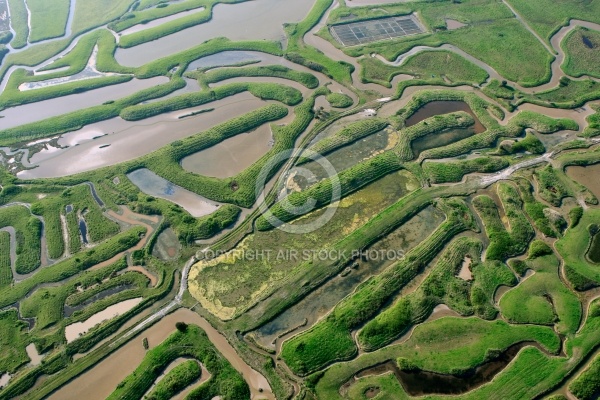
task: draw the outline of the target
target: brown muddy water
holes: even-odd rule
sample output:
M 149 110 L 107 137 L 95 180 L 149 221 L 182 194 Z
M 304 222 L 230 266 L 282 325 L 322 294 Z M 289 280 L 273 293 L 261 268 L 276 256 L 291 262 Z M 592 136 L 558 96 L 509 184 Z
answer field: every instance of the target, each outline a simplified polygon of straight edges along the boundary
M 270 387 L 265 378 L 246 364 L 235 351 L 226 338 L 213 328 L 207 321 L 191 310 L 185 309 L 180 309 L 161 319 L 156 323 L 142 332 L 116 351 L 111 354 L 93 367 L 70 382 L 47 398 L 54 400 L 101 400 L 106 399 L 123 379 L 133 372 L 143 359 L 146 353 L 142 343 L 142 338 L 147 338 L 150 349 L 154 348 L 175 331 L 175 324 L 180 321 L 190 324 L 196 324 L 207 332 L 208 337 L 218 350 L 243 376 L 250 385 L 252 398 L 273 398 Z
M 571 166 L 566 169 L 566 174 L 572 179 L 586 187 L 597 197 L 600 198 L 600 164 L 595 164 L 588 166 L 584 167 L 580 166 Z
M 428 103 L 419 109 L 405 121 L 405 126 L 408 127 L 412 126 L 428 118 L 439 115 L 461 111 L 469 113 L 475 120 L 475 124 L 473 125 L 474 133 L 481 133 L 485 131 L 485 128 L 478 119 L 467 103 L 460 101 L 433 101 Z
M 0 111 L 0 115 L 5 117 L 0 119 L 0 129 L 5 129 L 41 120 L 85 108 L 100 105 L 107 101 L 120 99 L 144 89 L 168 82 L 168 78 L 164 77 L 157 77 L 143 80 L 135 79 L 119 84 L 91 90 L 81 93 L 64 96 L 10 108 Z
M 36 347 L 34 343 L 30 343 L 26 348 L 26 352 L 27 354 L 30 359 L 30 364 L 31 366 L 35 366 L 40 365 L 44 356 L 39 354 Z
M 65 336 L 68 343 L 72 342 L 89 331 L 93 327 L 107 320 L 112 319 L 129 311 L 139 304 L 143 300 L 141 297 L 123 301 L 108 307 L 104 310 L 100 311 L 84 321 L 71 324 L 65 327 Z
M 135 185 L 143 192 L 151 196 L 161 198 L 177 204 L 183 208 L 193 216 L 198 217 L 204 216 L 213 213 L 219 206 L 219 204 L 196 194 L 172 183 L 157 175 L 149 169 L 141 168 L 126 175 L 131 181 Z
M 185 170 L 206 176 L 220 178 L 227 178 L 236 175 L 249 167 L 267 152 L 272 147 L 273 139 L 270 123 L 267 123 L 250 132 L 240 134 L 225 140 L 209 148 L 184 158 L 181 162 L 181 165 Z
M 115 56 L 119 63 L 126 66 L 140 66 L 156 59 L 168 56 L 198 45 L 207 40 L 219 37 L 226 37 L 233 41 L 262 39 L 279 41 L 283 42 L 285 38 L 282 24 L 302 21 L 312 7 L 314 1 L 300 0 L 257 0 L 237 4 L 219 4 L 214 7 L 212 19 L 208 22 L 195 26 L 147 43 L 126 49 L 118 49 Z
M 535 342 L 522 342 L 513 345 L 502 352 L 492 360 L 488 361 L 473 369 L 459 375 L 443 374 L 420 370 L 410 371 L 404 371 L 399 369 L 395 362 L 390 361 L 359 372 L 356 376 L 358 378 L 375 375 L 379 375 L 386 372 L 393 372 L 407 393 L 412 396 L 421 396 L 431 394 L 441 394 L 454 395 L 463 394 L 473 390 L 482 385 L 489 382 L 509 364 L 517 355 L 521 349 L 527 346 L 533 346 L 540 348 Z
M 116 118 L 89 125 L 79 130 L 65 134 L 57 143 L 61 146 L 71 146 L 47 155 L 34 154 L 30 163 L 40 167 L 23 171 L 18 174 L 19 178 L 29 179 L 61 177 L 116 164 L 140 157 L 172 142 L 206 130 L 234 117 L 250 112 L 268 104 L 267 102 L 257 99 L 247 91 L 233 96 L 201 106 L 164 114 L 139 121 L 131 122 Z M 210 112 L 180 119 L 179 116 L 208 107 L 215 109 Z M 109 143 L 110 147 L 101 147 Z
M 365 261 L 359 261 L 353 266 L 330 280 L 273 320 L 253 332 L 257 341 L 264 347 L 272 347 L 275 340 L 294 328 L 303 325 L 307 329 L 330 310 L 361 283 L 371 276 L 377 275 L 387 268 L 394 261 L 383 259 L 372 259 Z M 369 250 L 380 251 L 395 250 L 407 252 L 426 239 L 433 230 L 443 222 L 444 216 L 441 212 L 432 207 L 428 207 L 382 240 L 369 248 Z M 295 330 L 293 334 L 299 333 Z
M 447 29 L 450 30 L 460 29 L 461 28 L 467 26 L 467 25 L 456 20 L 451 19 L 447 19 L 445 20 L 447 27 Z

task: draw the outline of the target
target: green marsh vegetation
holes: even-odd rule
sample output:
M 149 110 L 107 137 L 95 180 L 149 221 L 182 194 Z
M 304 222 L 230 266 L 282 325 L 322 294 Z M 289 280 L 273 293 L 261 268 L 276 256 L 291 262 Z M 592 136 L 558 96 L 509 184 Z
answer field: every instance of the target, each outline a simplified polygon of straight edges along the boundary
M 569 386 L 569 391 L 575 395 L 578 399 L 585 400 L 591 400 L 597 395 L 600 390 L 600 357 L 596 356 L 583 372 L 575 378 Z
M 449 200 L 442 206 L 447 214 L 447 220 L 425 241 L 410 251 L 405 258 L 391 265 L 381 274 L 366 281 L 351 295 L 340 302 L 328 316 L 321 320 L 310 329 L 284 342 L 281 354 L 287 365 L 297 374 L 304 375 L 314 372 L 334 362 L 353 358 L 357 353 L 357 349 L 350 335 L 350 331 L 357 328 L 374 317 L 377 312 L 390 298 L 395 293 L 413 279 L 440 252 L 444 245 L 460 232 L 474 227 L 472 217 L 466 205 L 456 200 Z M 317 346 L 320 350 L 316 351 Z
M 528 220 L 523 212 L 523 202 L 517 190 L 513 185 L 505 183 L 500 183 L 497 187 L 497 191 L 501 204 L 496 204 L 492 198 L 486 195 L 482 195 L 478 196 L 473 199 L 473 205 L 483 221 L 486 233 L 490 240 L 490 244 L 486 251 L 486 260 L 494 260 L 503 261 L 510 257 L 512 257 L 522 254 L 526 251 L 528 244 L 534 236 L 534 231 Z M 502 209 L 507 222 L 505 224 L 499 215 L 499 209 Z
M 5 231 L 0 231 L 0 288 L 4 288 L 11 285 L 13 279 L 11 267 L 11 251 L 10 234 Z
M 211 372 L 211 378 L 205 383 L 194 389 L 189 395 L 193 398 L 211 398 L 215 396 L 220 396 L 225 400 L 248 398 L 250 394 L 248 386 L 244 379 L 218 351 L 211 342 L 204 331 L 195 325 L 187 325 L 185 331 L 176 330 L 163 342 L 148 352 L 141 363 L 132 374 L 120 383 L 108 399 L 129 399 L 140 398 L 152 385 L 162 372 L 171 362 L 180 357 L 191 357 L 201 362 Z M 161 387 L 167 386 L 164 383 Z
M 12 373 L 29 361 L 25 348 L 28 344 L 28 337 L 27 333 L 28 327 L 27 323 L 18 319 L 18 311 L 12 308 L 0 313 L 0 371 Z
M 558 332 L 562 334 L 574 334 L 580 326 L 582 314 L 582 308 L 578 297 L 559 279 L 559 261 L 548 246 L 542 242 L 545 247 L 540 251 L 540 242 L 533 241 L 530 248 L 528 259 L 526 263 L 528 268 L 536 273 L 502 296 L 499 304 L 502 314 L 508 321 L 513 323 L 543 325 L 555 325 Z
M 30 210 L 23 206 L 17 205 L 0 209 L 0 227 L 13 227 L 16 231 L 16 238 L 17 246 L 16 250 L 17 258 L 15 264 L 15 271 L 20 274 L 27 274 L 36 270 L 41 265 L 41 250 L 42 222 L 31 214 Z
M 370 321 L 358 332 L 357 339 L 360 347 L 367 351 L 371 351 L 381 348 L 408 331 L 410 327 L 425 321 L 437 305 L 445 304 L 462 315 L 474 315 L 475 309 L 470 301 L 478 298 L 470 295 L 472 283 L 457 276 L 464 262 L 468 258 L 469 268 L 475 271 L 480 270 L 474 265 L 480 262 L 479 258 L 482 248 L 482 243 L 475 239 L 462 237 L 455 239 L 449 244 L 418 289 L 408 295 L 397 298 L 391 305 Z M 499 283 L 512 283 L 510 279 L 499 280 Z M 487 298 L 491 297 L 492 293 L 488 293 Z
M 562 26 L 567 25 L 570 19 L 579 19 L 593 22 L 600 23 L 600 5 L 594 2 L 555 3 L 551 0 L 542 0 L 534 4 L 525 0 L 510 0 L 508 1 L 536 32 L 549 43 L 550 39 Z
M 575 77 L 588 76 L 600 78 L 600 56 L 598 56 L 598 50 L 600 47 L 600 32 L 584 28 L 577 28 L 568 34 L 562 43 L 566 56 L 566 60 L 562 67 L 566 74 Z
M 150 400 L 168 400 L 201 377 L 201 368 L 197 360 L 187 360 L 176 366 L 162 379 L 157 383 L 155 388 L 148 394 L 147 399 Z
M 361 73 L 361 80 L 366 83 L 370 82 L 379 84 L 386 87 L 391 87 L 391 81 L 397 74 L 406 74 L 411 75 L 418 80 L 423 80 L 432 85 L 456 86 L 464 84 L 471 85 L 482 85 L 488 77 L 487 72 L 474 64 L 453 52 L 445 51 L 423 51 L 409 58 L 400 66 L 390 66 L 375 58 L 371 57 L 362 58 L 359 62 L 362 66 Z M 411 84 L 409 80 L 404 87 Z
M 389 360 L 396 363 L 409 362 L 414 368 L 448 374 L 461 373 L 483 363 L 492 353 L 490 349 L 501 351 L 520 341 L 535 340 L 550 352 L 559 352 L 560 342 L 558 337 L 549 327 L 510 325 L 503 321 L 484 321 L 478 318 L 465 318 L 447 317 L 416 326 L 411 336 L 405 343 L 393 345 L 373 352 L 367 353 L 347 363 L 338 363 L 330 367 L 322 374 L 310 376 L 317 381 L 314 389 L 318 398 L 341 399 L 339 388 L 357 372 Z M 386 394 L 392 398 L 399 398 L 404 393 L 403 388 L 401 393 L 393 392 Z M 394 385 L 396 391 L 398 386 Z
M 499 171 L 509 166 L 509 162 L 505 159 L 500 157 L 480 157 L 461 161 L 427 162 L 423 164 L 424 173 L 429 177 L 431 183 L 437 183 L 460 182 L 464 176 L 475 172 L 482 173 L 490 173 Z
M 118 234 L 103 242 L 94 248 L 75 254 L 71 258 L 61 261 L 37 271 L 32 277 L 15 284 L 9 289 L 3 291 L 0 295 L 0 303 L 2 307 L 6 307 L 18 301 L 39 285 L 45 283 L 55 283 L 76 275 L 102 262 L 110 259 L 120 253 L 132 247 L 139 242 L 141 234 L 145 233 L 145 229 L 141 227 L 134 227 L 122 233 Z
M 69 12 L 70 0 L 27 0 L 27 5 L 31 12 L 31 31 L 29 35 L 29 41 L 32 43 L 48 39 L 59 37 L 65 35 L 67 21 Z

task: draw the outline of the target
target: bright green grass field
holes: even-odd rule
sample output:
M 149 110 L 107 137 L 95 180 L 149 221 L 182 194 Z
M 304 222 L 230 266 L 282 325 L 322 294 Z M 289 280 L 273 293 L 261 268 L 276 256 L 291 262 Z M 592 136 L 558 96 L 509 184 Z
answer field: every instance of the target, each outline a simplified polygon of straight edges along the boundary
M 27 345 L 27 335 L 28 323 L 18 320 L 17 309 L 11 309 L 0 314 L 0 373 L 8 372 L 12 373 L 19 367 L 29 361 L 25 348 Z
M 417 326 L 409 339 L 401 344 L 390 346 L 374 352 L 366 353 L 349 362 L 335 364 L 329 368 L 316 386 L 317 399 L 340 399 L 339 387 L 350 379 L 356 372 L 389 360 L 405 359 L 414 366 L 425 370 L 446 373 L 464 371 L 483 362 L 490 349 L 502 350 L 521 341 L 534 340 L 554 353 L 560 346 L 558 336 L 548 327 L 510 325 L 503 321 L 484 321 L 475 317 L 467 318 L 446 317 Z M 388 397 L 397 399 L 402 397 Z M 397 388 L 394 384 L 391 388 Z
M 534 270 L 535 274 L 525 280 L 516 287 L 508 292 L 501 298 L 500 305 L 503 316 L 511 322 L 528 324 L 549 325 L 556 323 L 558 331 L 563 334 L 574 333 L 579 327 L 581 316 L 581 306 L 577 297 L 561 281 L 558 274 L 559 260 L 553 255 L 549 255 L 527 262 L 529 268 Z
M 126 12 L 130 6 L 134 3 L 134 0 L 77 0 L 76 3 L 72 29 L 74 35 L 84 32 L 91 28 L 99 26 L 117 18 Z
M 70 0 L 27 0 L 27 4 L 31 12 L 31 30 L 29 38 L 30 42 L 36 42 L 47 39 L 59 37 L 65 34 L 70 4 Z
M 390 82 L 396 74 L 407 74 L 412 75 L 418 78 L 427 79 L 444 77 L 454 83 L 468 83 L 479 84 L 484 83 L 488 76 L 487 72 L 460 56 L 452 52 L 444 51 L 425 51 L 417 54 L 411 57 L 402 65 L 398 67 L 387 65 L 375 58 L 370 57 L 364 58 L 359 61 L 362 66 L 361 75 L 362 80 L 366 82 L 372 82 L 381 84 L 385 86 L 390 86 Z
M 563 24 L 564 26 L 569 18 L 579 19 L 593 22 L 600 23 L 600 2 L 596 1 L 578 0 L 567 1 L 545 0 L 506 0 L 528 23 L 542 38 L 549 39 Z
M 10 256 L 10 237 L 9 233 L 4 231 L 0 231 L 0 288 L 2 288 L 10 285 L 12 281 L 11 261 Z
M 587 261 L 585 256 L 591 239 L 591 235 L 588 230 L 589 224 L 600 222 L 600 209 L 587 209 L 577 226 L 568 230 L 563 238 L 556 243 L 556 247 L 559 252 L 565 261 L 565 265 L 573 269 L 581 275 L 595 282 L 600 282 L 600 266 L 591 264 Z
M 584 75 L 588 75 L 593 77 L 600 78 L 600 32 L 583 28 L 579 28 L 571 32 L 563 41 L 562 46 L 566 54 L 566 58 L 562 68 L 566 74 L 576 77 L 580 77 Z M 583 42 L 586 41 L 588 45 Z M 592 47 L 589 47 L 590 43 Z

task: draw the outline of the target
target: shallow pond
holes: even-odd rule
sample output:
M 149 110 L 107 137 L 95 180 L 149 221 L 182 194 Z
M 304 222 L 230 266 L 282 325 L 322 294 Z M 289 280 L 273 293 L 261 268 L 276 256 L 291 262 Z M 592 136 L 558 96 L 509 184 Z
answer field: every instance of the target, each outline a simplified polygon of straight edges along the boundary
M 118 33 L 119 36 L 123 36 L 138 32 L 159 26 L 162 24 L 204 11 L 206 7 L 200 7 L 195 9 L 189 10 L 153 20 L 146 23 L 140 23 L 122 31 Z
M 78 226 L 79 224 L 79 230 L 84 244 L 88 244 L 87 229 L 88 231 L 86 221 L 82 218 L 80 218 L 79 221 Z
M 7 373 L 4 373 L 4 374 L 0 376 L 0 388 L 7 386 L 11 378 L 11 375 Z
M 124 314 L 140 304 L 143 298 L 139 298 L 129 299 L 113 305 L 91 316 L 91 317 L 84 321 L 71 324 L 65 327 L 65 336 L 68 344 L 86 333 L 95 326 L 103 322 L 117 317 L 120 315 Z
M 107 101 L 120 99 L 144 89 L 153 87 L 159 84 L 168 82 L 168 78 L 164 77 L 156 77 L 142 80 L 136 79 L 123 83 L 87 91 L 82 93 L 74 94 L 41 101 L 10 108 L 0 111 L 0 115 L 5 117 L 0 119 L 0 126 L 5 129 L 63 114 L 85 108 L 100 105 Z
M 205 320 L 189 309 L 181 308 L 164 317 L 143 331 L 137 336 L 86 371 L 81 374 L 49 396 L 48 398 L 54 400 L 97 400 L 106 399 L 123 379 L 133 372 L 145 357 L 146 351 L 142 344 L 142 339 L 147 338 L 151 349 L 162 342 L 175 331 L 175 323 L 180 321 L 190 324 L 196 324 L 206 331 L 208 337 L 218 350 L 244 378 L 249 384 L 251 392 L 253 398 L 260 398 L 260 392 L 270 399 L 270 387 L 265 378 L 246 364 L 224 337 Z
M 172 142 L 206 130 L 227 120 L 255 110 L 268 104 L 245 92 L 201 106 L 164 114 L 139 121 L 131 122 L 116 118 L 89 125 L 79 130 L 65 134 L 59 139 L 58 145 L 71 147 L 44 156 L 34 155 L 30 163 L 40 167 L 20 172 L 17 176 L 28 179 L 59 177 L 96 169 L 140 157 Z M 194 111 L 213 107 L 214 111 L 180 119 L 179 117 Z M 111 147 L 102 147 L 109 143 Z
M 566 174 L 572 179 L 583 185 L 589 189 L 594 195 L 600 199 L 600 164 L 596 164 L 588 166 L 571 166 L 566 169 Z
M 172 183 L 157 175 L 153 172 L 143 167 L 128 174 L 127 177 L 143 192 L 149 195 L 167 200 L 179 205 L 195 217 L 199 217 L 210 214 L 218 208 L 218 204 Z
M 162 57 L 168 56 L 198 45 L 212 38 L 225 37 L 233 41 L 248 40 L 259 40 L 264 39 L 284 42 L 285 38 L 282 24 L 302 21 L 312 7 L 315 1 L 299 0 L 256 0 L 235 4 L 219 4 L 214 7 L 212 19 L 208 22 L 185 29 L 178 32 L 150 42 L 127 49 L 118 49 L 115 55 L 118 62 L 123 65 L 137 67 Z
M 225 178 L 233 176 L 243 171 L 263 156 L 271 147 L 273 139 L 271 128 L 269 123 L 263 125 L 251 132 L 243 133 L 227 139 L 211 147 L 191 155 L 182 159 L 181 164 L 184 169 L 204 176 L 220 178 Z
M 30 359 L 30 365 L 35 366 L 40 365 L 44 356 L 39 354 L 36 347 L 34 343 L 30 343 L 26 348 L 26 352 L 28 356 Z
M 83 309 L 93 303 L 97 301 L 126 290 L 132 289 L 134 287 L 131 285 L 120 285 L 100 292 L 80 304 L 71 307 L 66 304 L 64 306 L 64 317 L 67 318 L 71 316 L 75 312 Z
M 405 123 L 406 127 L 412 126 L 428 118 L 438 115 L 446 114 L 461 111 L 467 112 L 475 119 L 475 123 L 472 128 L 473 128 L 475 133 L 481 133 L 485 131 L 485 127 L 481 123 L 471 109 L 468 104 L 462 101 L 432 101 L 423 106 L 407 119 Z
M 204 69 L 212 68 L 220 66 L 228 66 L 244 62 L 256 61 L 260 61 L 262 57 L 258 55 L 262 53 L 239 51 L 224 51 L 219 53 L 218 53 L 198 59 L 190 63 L 187 69 L 189 71 L 194 71 L 201 68 Z

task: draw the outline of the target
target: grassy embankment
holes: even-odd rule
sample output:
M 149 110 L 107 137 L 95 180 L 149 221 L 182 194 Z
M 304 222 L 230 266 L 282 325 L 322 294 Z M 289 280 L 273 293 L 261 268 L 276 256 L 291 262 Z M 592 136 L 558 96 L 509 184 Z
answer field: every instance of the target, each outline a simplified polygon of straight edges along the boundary
M 142 11 L 137 14 L 125 14 L 125 16 L 133 15 L 133 18 L 115 22 L 111 27 L 119 32 L 129 26 L 130 23 L 145 23 L 160 17 L 169 15 L 195 8 L 204 7 L 204 10 L 163 23 L 155 27 L 146 28 L 140 31 L 124 35 L 120 38 L 119 47 L 126 48 L 132 47 L 161 38 L 162 37 L 209 21 L 212 17 L 213 8 L 216 4 L 223 3 L 227 4 L 236 3 L 244 0 L 189 0 L 189 1 L 176 4 L 170 4 L 169 7 L 151 9 Z
M 406 87 L 425 85 L 458 86 L 463 85 L 482 85 L 489 76 L 486 71 L 453 52 L 445 51 L 424 51 L 410 57 L 400 66 L 393 66 L 385 64 L 376 58 L 364 58 L 359 61 L 361 65 L 361 80 L 365 83 L 376 83 L 386 87 L 391 87 L 391 81 L 396 75 L 403 74 L 412 75 L 415 79 L 402 82 L 397 89 L 397 96 L 400 96 Z
M 285 57 L 292 62 L 304 65 L 309 68 L 322 73 L 331 78 L 341 83 L 352 83 L 351 74 L 354 68 L 353 66 L 341 61 L 335 61 L 316 49 L 306 45 L 303 38 L 319 21 L 333 2 L 333 0 L 317 0 L 305 19 L 298 23 L 288 24 L 285 27 L 288 38 L 288 44 L 285 53 Z
M 443 207 L 447 215 L 447 220 L 425 241 L 419 244 L 407 254 L 405 258 L 393 264 L 379 275 L 368 280 L 359 286 L 353 294 L 341 301 L 327 317 L 321 320 L 310 329 L 290 339 L 283 344 L 281 356 L 289 367 L 297 374 L 304 375 L 314 372 L 334 362 L 349 359 L 358 353 L 350 332 L 375 316 L 378 310 L 401 288 L 421 272 L 424 267 L 442 250 L 443 246 L 457 234 L 474 226 L 472 216 L 465 204 L 458 201 L 449 201 L 444 203 Z
M 176 366 L 161 379 L 147 396 L 147 400 L 168 400 L 172 398 L 177 394 L 200 378 L 202 372 L 198 361 L 194 360 L 187 360 Z
M 507 259 L 524 253 L 527 249 L 527 245 L 533 238 L 535 233 L 527 218 L 523 212 L 523 203 L 516 188 L 510 184 L 502 183 L 497 186 L 498 195 L 500 199 L 503 212 L 506 218 L 506 226 L 499 214 L 499 207 L 492 198 L 486 195 L 482 195 L 478 196 L 473 199 L 473 205 L 480 216 L 483 222 L 487 236 L 491 240 L 486 252 L 486 260 L 494 260 L 503 261 Z
M 195 325 L 188 325 L 184 332 L 176 331 L 163 342 L 148 352 L 141 363 L 134 372 L 122 381 L 108 399 L 137 399 L 143 396 L 163 370 L 173 361 L 180 357 L 191 357 L 201 362 L 211 373 L 211 377 L 208 381 L 192 391 L 189 396 L 193 398 L 212 398 L 218 395 L 225 400 L 230 400 L 248 398 L 250 394 L 248 386 L 244 379 L 218 351 L 214 346 L 204 331 Z
M 482 249 L 482 244 L 479 240 L 462 237 L 454 240 L 448 245 L 427 277 L 415 291 L 405 296 L 397 298 L 393 303 L 365 325 L 358 333 L 357 338 L 360 347 L 368 351 L 376 350 L 390 343 L 395 339 L 405 333 L 411 327 L 425 321 L 437 305 L 444 304 L 462 315 L 472 315 L 476 313 L 481 317 L 487 318 L 495 316 L 496 312 L 493 308 L 491 299 L 497 287 L 501 285 L 513 285 L 515 280 L 511 273 L 505 266 L 497 265 L 490 266 L 486 265 L 480 265 L 479 255 Z M 473 280 L 467 281 L 457 276 L 468 257 L 469 268 L 473 273 Z
M 16 231 L 16 239 L 17 245 L 16 250 L 17 258 L 15 264 L 15 271 L 20 274 L 27 274 L 34 271 L 40 266 L 41 260 L 41 246 L 42 224 L 40 220 L 30 214 L 32 213 L 24 206 L 17 205 L 0 209 L 0 227 L 13 227 Z
M 600 357 L 596 356 L 589 365 L 569 386 L 569 391 L 577 397 L 577 399 L 584 400 L 591 400 L 597 397 L 598 393 L 600 390 Z
M 600 281 L 600 271 L 597 266 L 589 262 L 586 256 L 593 236 L 590 230 L 600 217 L 598 210 L 592 209 L 588 209 L 583 214 L 580 221 L 575 227 L 568 229 L 564 237 L 559 240 L 556 244 L 556 248 L 565 261 L 565 270 L 567 277 L 577 288 L 582 289 L 591 286 L 596 286 Z
M 10 238 L 10 234 L 4 231 L 0 231 L 0 288 L 5 288 L 11 285 L 13 278 L 11 267 L 11 255 L 10 251 L 11 247 Z
M 497 157 L 480 157 L 473 159 L 458 161 L 430 162 L 423 163 L 423 171 L 428 177 L 431 183 L 437 184 L 453 182 L 460 182 L 465 175 L 472 173 L 491 173 L 499 171 L 509 166 L 509 162 L 503 158 Z
M 395 345 L 373 352 L 364 354 L 349 362 L 335 364 L 326 370 L 324 374 L 319 373 L 311 376 L 309 380 L 315 383 L 314 390 L 318 398 L 342 399 L 338 389 L 359 371 L 379 364 L 388 360 L 402 365 L 440 373 L 457 374 L 471 369 L 516 343 L 532 340 L 539 343 L 550 352 L 557 352 L 560 347 L 559 337 L 549 328 L 534 326 L 514 326 L 502 321 L 486 321 L 476 318 L 463 318 L 447 317 L 417 326 L 409 339 L 404 343 Z M 396 399 L 409 399 L 399 384 L 388 386 L 393 392 L 385 392 L 380 395 Z

